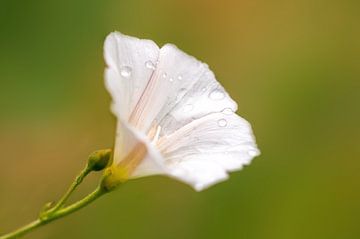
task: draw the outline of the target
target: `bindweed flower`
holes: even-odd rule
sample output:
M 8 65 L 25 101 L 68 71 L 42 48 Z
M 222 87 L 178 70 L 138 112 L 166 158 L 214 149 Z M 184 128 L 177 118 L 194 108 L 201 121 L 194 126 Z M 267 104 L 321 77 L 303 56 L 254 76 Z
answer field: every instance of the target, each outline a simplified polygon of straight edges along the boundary
M 245 165 L 249 164 L 254 157 L 260 154 L 255 142 L 251 127 L 247 121 L 236 114 L 237 106 L 217 80 L 207 65 L 188 55 L 169 43 L 160 48 L 152 40 L 144 40 L 114 32 L 105 39 L 104 54 L 107 67 L 105 71 L 105 84 L 112 97 L 112 110 L 117 118 L 117 128 L 114 149 L 98 150 L 90 154 L 86 166 L 76 177 L 62 197 L 55 203 L 47 203 L 40 212 L 37 219 L 7 234 L 0 235 L 0 239 L 17 238 L 37 228 L 75 212 L 116 188 L 120 184 L 130 179 L 152 175 L 166 175 L 188 184 L 199 191 L 228 178 L 228 172 L 239 170 Z M 89 173 L 106 169 L 97 188 L 83 198 L 69 205 L 67 201 Z
M 108 169 L 103 184 L 109 189 L 129 179 L 153 175 L 166 175 L 191 185 L 194 189 L 199 191 L 228 178 L 228 172 L 239 170 L 245 165 L 249 164 L 253 158 L 259 154 L 250 124 L 235 113 L 237 105 L 215 78 L 213 73 L 206 64 L 183 52 L 171 44 L 167 44 L 160 48 L 151 40 L 144 40 L 114 32 L 105 39 L 104 53 L 107 66 L 105 73 L 105 80 L 106 86 L 112 97 L 112 110 L 117 118 L 117 128 L 112 165 Z

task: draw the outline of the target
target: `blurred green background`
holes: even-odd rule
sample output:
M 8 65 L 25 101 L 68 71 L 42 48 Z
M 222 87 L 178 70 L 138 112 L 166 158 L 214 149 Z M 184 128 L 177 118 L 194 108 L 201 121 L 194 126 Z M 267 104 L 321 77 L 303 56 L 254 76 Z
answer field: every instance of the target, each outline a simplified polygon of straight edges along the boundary
M 157 1 L 75 0 L 50 1 L 42 0 L 0 0 L 0 232 L 6 232 L 33 219 L 45 202 L 57 199 L 82 167 L 90 151 L 113 146 L 115 119 L 109 111 L 110 98 L 103 86 L 104 61 L 102 55 L 103 40 L 108 33 L 115 30 L 134 36 L 153 39 L 160 45 L 170 42 L 209 64 L 219 80 L 239 104 L 239 113 L 251 122 L 262 154 L 241 172 L 232 174 L 229 180 L 200 193 L 181 183 L 162 177 L 152 177 L 131 181 L 118 190 L 77 213 L 31 233 L 26 238 L 100 238 L 147 239 L 220 238 L 272 239 L 305 238 L 360 238 L 360 54 L 360 2 L 353 0 L 338 1 L 276 0 L 227 0 L 221 1 L 197 0 Z M 86 182 L 74 199 L 79 198 L 93 189 L 100 175 L 94 175 Z

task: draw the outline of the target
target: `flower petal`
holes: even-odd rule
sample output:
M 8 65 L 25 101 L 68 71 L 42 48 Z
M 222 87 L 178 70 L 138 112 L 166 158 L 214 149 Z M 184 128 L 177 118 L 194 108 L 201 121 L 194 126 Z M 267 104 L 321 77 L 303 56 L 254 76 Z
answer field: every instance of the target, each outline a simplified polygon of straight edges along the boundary
M 132 111 L 139 100 L 154 70 L 159 54 L 159 48 L 152 40 L 144 40 L 114 32 L 108 35 L 105 41 L 104 48 L 104 56 L 108 66 L 105 72 L 105 80 L 106 86 L 112 96 L 113 100 L 112 111 L 118 116 L 126 120 L 128 120 Z
M 257 148 L 250 124 L 246 120 L 235 114 L 230 112 L 213 113 L 191 122 L 168 136 L 163 136 L 158 142 L 158 147 L 162 154 L 166 159 L 165 164 L 170 175 L 192 186 L 197 190 L 201 190 L 227 178 L 227 172 L 239 170 L 245 165 L 250 163 L 251 160 L 260 153 Z
M 213 112 L 219 112 L 225 109 L 235 111 L 237 107 L 236 103 L 230 98 L 222 86 L 217 82 L 213 73 L 209 70 L 208 66 L 178 49 L 177 47 L 171 44 L 166 44 L 160 50 L 159 61 L 157 67 L 134 110 L 130 119 L 131 123 L 144 132 L 157 125 L 162 125 L 162 135 L 170 133 L 193 120 Z
M 162 118 L 179 102 L 198 80 L 205 70 L 205 65 L 201 63 L 194 58 L 182 52 L 172 45 L 168 44 L 161 48 L 157 67 L 134 110 L 130 118 L 130 123 L 134 125 L 143 132 L 147 132 L 152 128 L 157 126 Z
M 224 110 L 237 111 L 237 105 L 229 96 L 225 90 L 215 78 L 214 74 L 208 67 L 208 65 L 197 60 L 193 57 L 188 55 L 177 48 L 173 45 L 169 44 L 161 48 L 160 53 L 160 62 L 164 61 L 167 63 L 158 67 L 163 67 L 163 71 L 170 72 L 175 75 L 181 76 L 181 79 L 176 79 L 181 82 L 178 91 L 177 99 L 173 100 L 173 104 L 169 102 L 158 115 L 156 121 L 158 121 L 162 127 L 162 135 L 168 135 L 184 125 L 189 123 L 194 120 L 214 112 L 220 112 Z M 189 72 L 187 67 L 179 70 L 180 61 L 173 56 L 181 56 L 183 62 L 185 60 L 190 61 L 194 69 L 198 68 L 198 72 Z M 174 60 L 170 62 L 169 58 Z

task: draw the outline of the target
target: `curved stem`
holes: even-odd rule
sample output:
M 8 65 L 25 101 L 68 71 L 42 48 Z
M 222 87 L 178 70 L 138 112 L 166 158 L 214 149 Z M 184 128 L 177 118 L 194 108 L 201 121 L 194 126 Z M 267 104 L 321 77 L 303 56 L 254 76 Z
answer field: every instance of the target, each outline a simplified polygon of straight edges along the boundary
M 42 225 L 42 223 L 40 219 L 38 219 L 34 221 L 14 231 L 2 236 L 0 236 L 0 239 L 8 239 L 17 238 L 21 236 Z
M 72 213 L 84 207 L 92 202 L 101 196 L 108 192 L 108 191 L 104 190 L 100 185 L 96 190 L 91 193 L 84 198 L 78 201 L 71 205 L 54 212 L 38 219 L 14 231 L 2 236 L 0 236 L 0 239 L 10 239 L 17 238 L 35 229 L 52 221 L 56 220 Z
M 76 202 L 71 205 L 57 211 L 54 213 L 55 214 L 49 215 L 49 217 L 44 219 L 47 223 L 56 219 L 63 217 L 76 211 L 86 206 L 100 197 L 108 192 L 109 191 L 104 190 L 101 186 L 98 186 L 96 190 L 95 190 L 84 198 Z
M 60 199 L 56 204 L 56 205 L 47 211 L 46 214 L 50 214 L 55 212 L 63 206 L 67 200 L 77 187 L 78 186 L 80 185 L 83 180 L 92 170 L 87 165 L 80 173 L 75 179 L 66 192 Z

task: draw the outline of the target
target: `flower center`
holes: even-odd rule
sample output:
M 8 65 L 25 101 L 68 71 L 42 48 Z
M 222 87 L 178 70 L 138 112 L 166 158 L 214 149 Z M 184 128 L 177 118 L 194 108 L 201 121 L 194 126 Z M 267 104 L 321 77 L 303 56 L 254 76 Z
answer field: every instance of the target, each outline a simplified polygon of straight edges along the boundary
M 118 185 L 128 180 L 131 175 L 147 154 L 147 149 L 144 143 L 141 142 L 136 145 L 124 159 L 117 164 L 113 165 L 106 170 L 105 175 L 106 175 L 103 180 L 102 185 L 109 191 L 113 189 Z
M 116 167 L 116 168 L 121 171 L 117 172 L 122 180 L 127 180 L 141 162 L 143 160 L 147 153 L 147 149 L 145 144 L 141 142 L 139 142 L 130 152 L 124 159 L 120 161 Z

